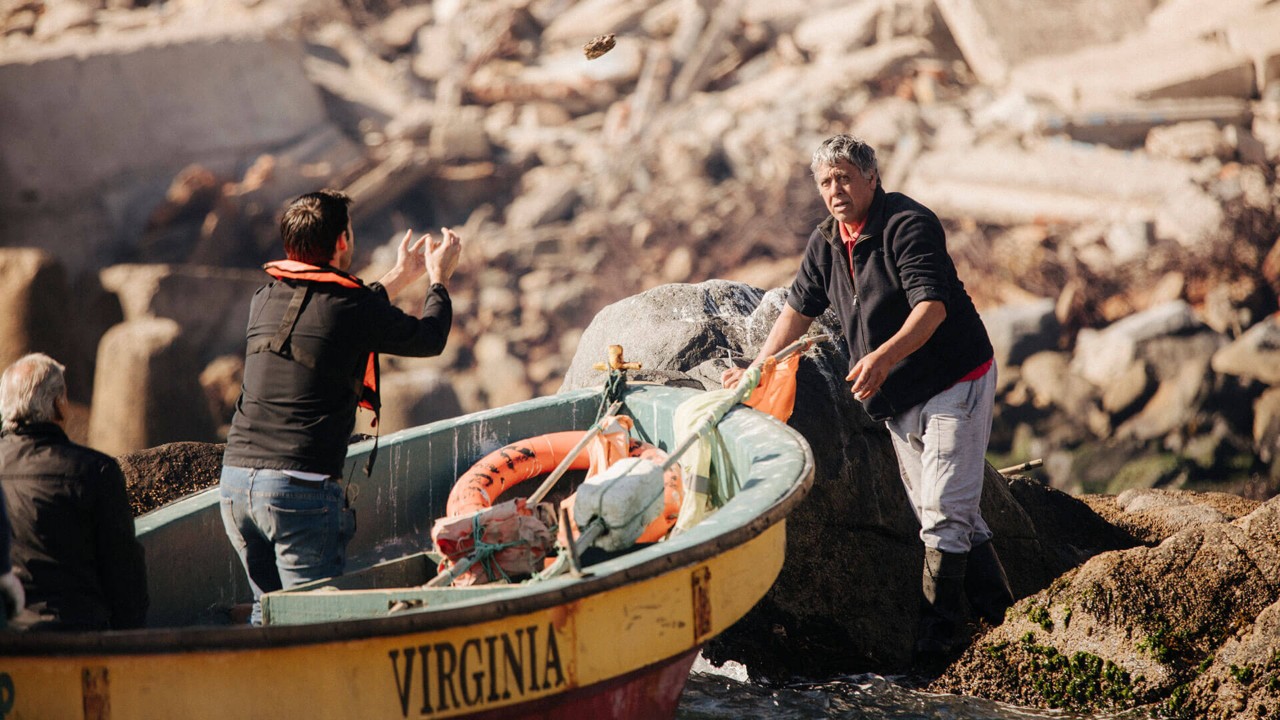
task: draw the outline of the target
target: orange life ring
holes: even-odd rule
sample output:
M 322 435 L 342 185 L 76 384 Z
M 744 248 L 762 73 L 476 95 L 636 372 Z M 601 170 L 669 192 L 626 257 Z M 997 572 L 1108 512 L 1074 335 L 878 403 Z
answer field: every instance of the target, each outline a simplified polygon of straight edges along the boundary
M 490 453 L 476 463 L 461 476 L 452 489 L 447 502 L 446 513 L 451 517 L 473 513 L 493 506 L 505 491 L 527 480 L 551 473 L 584 437 L 585 431 L 563 431 L 536 436 L 511 443 Z M 675 524 L 683 497 L 683 487 L 679 465 L 675 464 L 664 474 L 664 507 L 656 519 L 650 523 L 638 539 L 638 543 L 654 542 L 666 535 Z M 629 446 L 629 456 L 645 459 L 660 465 L 666 461 L 668 454 L 653 445 L 632 439 Z M 590 462 L 587 450 L 582 450 L 568 467 L 573 470 L 588 470 Z

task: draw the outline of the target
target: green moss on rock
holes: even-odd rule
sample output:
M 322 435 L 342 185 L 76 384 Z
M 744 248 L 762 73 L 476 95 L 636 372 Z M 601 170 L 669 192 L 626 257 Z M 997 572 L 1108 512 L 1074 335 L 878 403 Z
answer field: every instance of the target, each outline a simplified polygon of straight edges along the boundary
M 1030 659 L 1030 672 L 1027 680 L 1049 707 L 1077 710 L 1090 710 L 1100 708 L 1127 708 L 1134 705 L 1133 681 L 1128 671 L 1112 662 L 1087 652 L 1077 652 L 1069 656 L 1063 654 L 1054 647 L 1037 643 L 1034 633 L 1028 632 L 1020 640 L 1021 649 Z

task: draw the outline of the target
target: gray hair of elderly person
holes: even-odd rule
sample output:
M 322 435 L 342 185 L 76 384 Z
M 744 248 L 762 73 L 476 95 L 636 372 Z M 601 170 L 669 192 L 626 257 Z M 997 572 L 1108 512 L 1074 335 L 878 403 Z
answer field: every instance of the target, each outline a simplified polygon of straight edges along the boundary
M 850 135 L 840 133 L 825 140 L 813 154 L 810 168 L 815 177 L 820 167 L 836 165 L 838 161 L 844 160 L 855 166 L 866 179 L 871 179 L 874 173 L 878 188 L 881 184 L 875 150 L 868 144 Z
M 22 357 L 9 366 L 0 377 L 0 430 L 10 432 L 23 425 L 44 422 L 59 422 L 62 418 L 57 402 L 66 394 L 65 367 L 49 356 L 42 353 L 33 353 Z

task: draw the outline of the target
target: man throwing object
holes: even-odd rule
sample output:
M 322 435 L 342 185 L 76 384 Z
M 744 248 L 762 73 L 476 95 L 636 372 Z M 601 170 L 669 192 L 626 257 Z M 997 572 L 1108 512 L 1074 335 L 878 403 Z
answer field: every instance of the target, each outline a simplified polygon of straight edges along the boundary
M 347 545 L 355 531 L 355 517 L 339 484 L 358 405 L 377 411 L 378 352 L 417 357 L 440 355 L 451 329 L 452 309 L 446 285 L 459 263 L 460 238 L 446 227 L 438 240 L 426 234 L 413 243 L 410 230 L 399 244 L 395 267 L 369 286 L 350 273 L 355 239 L 348 211 L 351 200 L 340 192 L 326 190 L 303 195 L 287 207 L 280 225 L 287 260 L 270 263 L 265 268 L 274 280 L 257 291 L 251 303 L 243 385 L 228 436 L 221 477 L 222 517 L 226 531 L 245 568 L 255 597 L 250 623 L 261 624 L 261 594 L 343 573 Z M 425 273 L 431 283 L 421 318 L 406 313 L 392 304 L 392 299 Z

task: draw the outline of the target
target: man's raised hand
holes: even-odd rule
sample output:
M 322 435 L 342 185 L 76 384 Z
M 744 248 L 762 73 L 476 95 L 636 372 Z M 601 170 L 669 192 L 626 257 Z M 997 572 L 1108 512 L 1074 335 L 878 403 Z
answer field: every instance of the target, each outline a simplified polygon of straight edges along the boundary
M 431 282 L 445 284 L 451 277 L 458 265 L 462 248 L 460 237 L 448 227 L 441 228 L 441 237 L 437 239 L 428 234 L 422 238 L 428 241 L 425 253 L 425 261 L 427 270 Z

